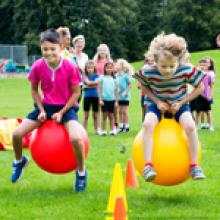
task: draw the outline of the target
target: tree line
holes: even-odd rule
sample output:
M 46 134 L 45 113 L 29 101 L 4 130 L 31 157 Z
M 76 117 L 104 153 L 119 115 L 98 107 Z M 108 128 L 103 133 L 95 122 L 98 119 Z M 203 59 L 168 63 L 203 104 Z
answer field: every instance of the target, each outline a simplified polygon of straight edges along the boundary
M 0 43 L 5 44 L 28 44 L 29 54 L 40 54 L 39 45 L 39 34 L 47 28 L 63 26 L 69 26 L 73 37 L 79 34 L 84 34 L 86 41 L 86 47 L 85 51 L 91 56 L 95 53 L 97 46 L 101 43 L 106 43 L 110 48 L 113 57 L 123 57 L 131 61 L 142 59 L 149 43 L 155 35 L 162 31 L 169 33 L 173 32 L 186 38 L 188 42 L 190 51 L 195 51 L 209 49 L 215 47 L 214 40 L 215 36 L 220 30 L 220 0 L 122 0 L 105 0 L 101 1 L 97 0 L 4 0 L 0 0 Z

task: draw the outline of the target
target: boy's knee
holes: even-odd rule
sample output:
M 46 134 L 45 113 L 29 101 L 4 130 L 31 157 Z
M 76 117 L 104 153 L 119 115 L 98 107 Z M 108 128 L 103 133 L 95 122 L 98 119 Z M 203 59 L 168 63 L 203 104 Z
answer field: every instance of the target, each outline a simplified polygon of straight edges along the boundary
M 188 134 L 189 134 L 196 131 L 196 127 L 194 123 L 191 123 L 187 124 L 184 128 L 184 129 L 187 135 Z
M 70 135 L 70 141 L 72 142 L 74 146 L 79 146 L 83 144 L 84 144 L 83 140 L 81 136 Z
M 152 131 L 152 133 L 155 127 L 153 123 L 151 121 L 147 120 L 148 121 L 144 121 L 143 126 L 143 130 L 148 131 Z
M 14 130 L 12 134 L 12 137 L 16 139 L 21 138 L 25 135 L 19 130 L 21 129 L 18 128 Z

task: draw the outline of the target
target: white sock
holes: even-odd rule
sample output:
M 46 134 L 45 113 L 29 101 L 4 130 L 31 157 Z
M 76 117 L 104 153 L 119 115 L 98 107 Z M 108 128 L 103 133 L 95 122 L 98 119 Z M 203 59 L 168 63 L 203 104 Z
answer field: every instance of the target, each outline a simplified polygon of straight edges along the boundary
M 119 123 L 119 128 L 123 128 L 124 124 L 123 126 L 123 123 Z
M 125 128 L 129 128 L 129 124 L 127 122 L 125 125 Z
M 85 170 L 81 171 L 78 170 L 79 177 L 80 176 L 85 176 Z
M 22 158 L 19 160 L 14 160 L 15 164 L 17 164 L 21 162 L 22 162 Z

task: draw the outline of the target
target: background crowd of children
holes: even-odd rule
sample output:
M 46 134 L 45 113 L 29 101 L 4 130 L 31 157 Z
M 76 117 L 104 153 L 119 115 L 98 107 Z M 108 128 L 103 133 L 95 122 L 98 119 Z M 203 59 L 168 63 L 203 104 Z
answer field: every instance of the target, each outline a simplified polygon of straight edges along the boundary
M 83 117 L 83 124 L 86 129 L 91 109 L 95 134 L 104 136 L 107 135 L 107 120 L 109 120 L 109 135 L 115 135 L 120 132 L 129 132 L 129 124 L 128 109 L 130 100 L 131 76 L 134 71 L 129 63 L 125 59 L 112 60 L 109 47 L 105 44 L 101 44 L 97 47 L 97 51 L 93 58 L 89 60 L 89 58 L 87 54 L 83 52 L 85 45 L 85 39 L 83 35 L 78 35 L 72 39 L 72 43 L 73 47 L 71 47 L 71 35 L 69 29 L 66 27 L 60 27 L 56 30 L 62 35 L 62 55 L 76 64 L 81 72 L 83 78 L 82 91 L 84 116 Z M 214 131 L 211 109 L 213 102 L 213 87 L 215 79 L 215 72 L 214 63 L 212 59 L 208 57 L 204 57 L 198 63 L 197 68 L 201 69 L 206 75 L 203 80 L 204 89 L 200 95 L 192 101 L 190 103 L 191 110 L 198 129 L 209 129 L 210 131 Z M 143 121 L 148 106 L 146 94 L 142 91 L 141 92 L 142 121 Z M 154 66 L 155 64 L 152 54 L 146 52 L 142 69 L 148 66 Z M 184 62 L 190 64 L 190 57 L 188 55 Z M 138 88 L 140 88 L 139 81 L 138 83 Z M 188 90 L 191 91 L 190 85 Z

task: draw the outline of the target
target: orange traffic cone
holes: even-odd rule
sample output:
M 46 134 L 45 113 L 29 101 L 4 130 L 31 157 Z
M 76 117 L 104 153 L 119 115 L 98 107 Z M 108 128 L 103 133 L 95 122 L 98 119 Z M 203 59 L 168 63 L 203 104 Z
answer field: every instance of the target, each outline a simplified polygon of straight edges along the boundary
M 139 187 L 138 186 L 138 182 L 135 171 L 134 165 L 132 160 L 128 160 L 127 164 L 126 175 L 126 187 L 135 188 Z
M 116 199 L 115 207 L 114 212 L 114 216 L 113 214 L 114 218 L 112 219 L 117 220 L 124 220 L 128 219 L 126 217 L 127 213 L 126 215 L 126 210 L 123 196 L 118 196 Z

